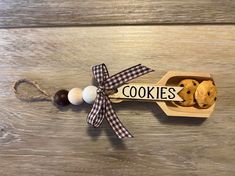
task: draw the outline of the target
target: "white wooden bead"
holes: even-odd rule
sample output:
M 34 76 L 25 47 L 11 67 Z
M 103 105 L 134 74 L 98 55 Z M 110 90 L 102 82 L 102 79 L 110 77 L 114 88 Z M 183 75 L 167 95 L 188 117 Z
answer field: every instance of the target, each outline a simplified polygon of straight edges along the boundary
M 86 103 L 91 104 L 95 101 L 97 94 L 97 87 L 93 86 L 88 86 L 83 90 L 82 95 L 83 99 Z
M 68 94 L 68 99 L 70 103 L 74 105 L 78 105 L 82 103 L 83 101 L 82 94 L 82 90 L 79 88 L 74 88 L 70 90 Z

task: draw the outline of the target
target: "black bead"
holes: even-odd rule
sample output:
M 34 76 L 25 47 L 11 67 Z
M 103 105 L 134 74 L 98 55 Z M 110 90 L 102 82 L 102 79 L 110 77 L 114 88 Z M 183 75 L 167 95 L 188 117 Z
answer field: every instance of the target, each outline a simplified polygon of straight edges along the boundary
M 69 100 L 68 99 L 68 91 L 66 90 L 60 90 L 56 92 L 54 96 L 54 103 L 60 106 L 65 106 L 70 104 Z

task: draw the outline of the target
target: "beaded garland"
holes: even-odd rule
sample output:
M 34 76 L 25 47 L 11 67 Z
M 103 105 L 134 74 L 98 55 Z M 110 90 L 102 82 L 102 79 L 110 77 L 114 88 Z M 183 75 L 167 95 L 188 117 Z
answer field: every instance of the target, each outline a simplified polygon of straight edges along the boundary
M 97 87 L 93 86 L 87 86 L 83 91 L 79 88 L 74 88 L 69 91 L 65 90 L 60 90 L 56 92 L 53 99 L 54 99 L 54 103 L 55 103 L 60 106 L 66 106 L 70 104 L 76 105 L 80 105 L 83 101 L 89 104 L 92 104 L 94 101 L 96 97 L 97 93 L 96 94 Z
M 83 90 L 79 88 L 74 88 L 68 91 L 69 90 L 62 89 L 57 91 L 54 95 L 55 96 L 50 96 L 46 91 L 42 90 L 38 84 L 34 81 L 31 81 L 27 79 L 21 79 L 17 81 L 16 81 L 13 88 L 16 96 L 20 99 L 22 100 L 29 101 L 42 101 L 46 100 L 47 101 L 51 101 L 55 104 L 62 107 L 64 106 L 68 106 L 69 104 L 78 105 L 79 105 L 84 102 L 83 101 L 89 104 L 92 104 L 94 101 L 96 97 L 97 93 L 96 94 L 97 88 L 96 86 L 88 86 Z M 27 83 L 35 87 L 42 95 L 34 96 L 28 96 L 28 94 L 24 95 L 18 93 L 18 86 L 23 83 Z

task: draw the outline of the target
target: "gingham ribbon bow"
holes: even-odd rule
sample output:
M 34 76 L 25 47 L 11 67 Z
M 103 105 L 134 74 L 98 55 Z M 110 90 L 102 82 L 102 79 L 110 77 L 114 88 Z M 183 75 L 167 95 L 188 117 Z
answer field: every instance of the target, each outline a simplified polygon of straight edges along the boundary
M 111 102 L 106 93 L 107 91 L 112 90 L 116 88 L 133 79 L 153 71 L 153 70 L 147 67 L 140 64 L 137 65 L 129 68 L 118 73 L 110 77 L 107 68 L 105 64 L 101 64 L 99 65 L 93 66 L 92 69 L 94 76 L 98 83 L 97 96 L 90 112 L 87 118 L 87 122 L 95 127 L 99 127 L 102 122 L 104 118 L 106 118 L 108 122 L 118 137 L 118 138 L 133 137 L 130 133 L 124 126 L 119 119 L 114 110 L 112 106 Z

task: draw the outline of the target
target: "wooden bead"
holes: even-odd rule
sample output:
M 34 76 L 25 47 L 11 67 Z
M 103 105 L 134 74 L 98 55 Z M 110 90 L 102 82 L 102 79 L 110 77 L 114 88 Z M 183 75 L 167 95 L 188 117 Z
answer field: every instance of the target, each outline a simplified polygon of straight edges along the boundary
M 78 105 L 82 103 L 83 102 L 82 95 L 82 90 L 79 88 L 74 88 L 70 90 L 68 94 L 68 99 L 70 103 L 74 105 Z
M 56 92 L 53 99 L 54 103 L 60 106 L 65 106 L 70 104 L 68 98 L 68 91 L 66 90 L 60 90 Z
M 86 103 L 91 104 L 95 101 L 97 94 L 97 87 L 93 86 L 88 86 L 83 90 L 82 95 L 83 99 Z

